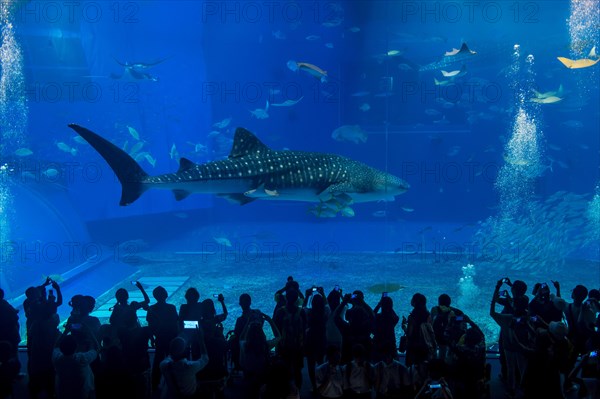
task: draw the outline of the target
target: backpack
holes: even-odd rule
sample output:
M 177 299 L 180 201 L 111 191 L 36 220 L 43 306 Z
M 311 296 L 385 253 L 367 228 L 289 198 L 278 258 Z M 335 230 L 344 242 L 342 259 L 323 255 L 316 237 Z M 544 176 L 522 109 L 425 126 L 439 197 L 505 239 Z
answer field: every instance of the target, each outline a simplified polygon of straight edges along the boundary
M 298 350 L 302 348 L 304 339 L 304 323 L 302 318 L 301 309 L 297 308 L 295 312 L 291 313 L 286 306 L 279 310 L 279 312 L 284 312 L 284 316 L 282 320 L 281 337 L 277 348 L 285 350 L 287 349 Z
M 449 324 L 450 317 L 453 312 L 450 308 L 438 306 L 439 311 L 433 321 L 432 325 L 436 341 L 438 344 L 445 345 L 449 344 L 447 336 L 446 330 Z
M 437 347 L 437 342 L 435 338 L 435 333 L 431 322 L 423 322 L 419 327 L 419 337 L 422 345 L 427 348 L 429 354 L 429 358 L 434 358 L 436 353 Z

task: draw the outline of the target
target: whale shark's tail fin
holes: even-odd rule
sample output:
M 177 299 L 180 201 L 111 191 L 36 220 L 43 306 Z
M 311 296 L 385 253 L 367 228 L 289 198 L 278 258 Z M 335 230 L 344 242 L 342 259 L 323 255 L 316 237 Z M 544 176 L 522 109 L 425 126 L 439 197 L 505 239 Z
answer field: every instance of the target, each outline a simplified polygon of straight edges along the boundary
M 117 176 L 122 186 L 122 194 L 120 202 L 121 206 L 129 205 L 139 198 L 147 188 L 142 183 L 144 179 L 149 176 L 132 157 L 120 148 L 91 131 L 85 128 L 75 124 L 67 125 L 71 128 L 91 145 L 105 160 Z

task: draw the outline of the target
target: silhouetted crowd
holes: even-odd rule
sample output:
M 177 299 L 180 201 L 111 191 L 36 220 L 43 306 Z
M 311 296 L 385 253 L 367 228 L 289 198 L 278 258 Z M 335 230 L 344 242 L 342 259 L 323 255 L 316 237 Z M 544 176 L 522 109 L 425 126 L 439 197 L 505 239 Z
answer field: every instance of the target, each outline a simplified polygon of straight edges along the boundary
M 116 303 L 106 324 L 91 315 L 95 307 L 95 298 L 76 294 L 67 304 L 73 309 L 62 327 L 56 310 L 63 304 L 60 285 L 48 278 L 42 286 L 27 288 L 23 308 L 26 320 L 27 350 L 26 374 L 22 372 L 17 351 L 21 338 L 18 312 L 4 298 L 4 293 L 0 288 L 0 399 L 12 397 L 15 383 L 26 380 L 30 398 L 86 399 L 145 398 L 300 398 L 305 366 L 312 397 L 361 399 L 426 398 L 478 399 L 490 396 L 490 365 L 486 361 L 487 349 L 483 331 L 464 311 L 453 306 L 447 293 L 440 295 L 435 306 L 428 308 L 426 296 L 417 292 L 412 296 L 410 315 L 400 318 L 395 312 L 391 296 L 384 292 L 374 309 L 367 304 L 360 290 L 345 294 L 337 285 L 328 293 L 321 287 L 311 287 L 303 291 L 291 275 L 284 286 L 274 294 L 275 306 L 271 316 L 252 308 L 251 296 L 245 292 L 238 298 L 242 312 L 231 331 L 224 332 L 223 323 L 228 315 L 223 295 L 214 296 L 222 311 L 218 314 L 213 297 L 200 301 L 200 293 L 194 288 L 189 288 L 179 309 L 167 302 L 168 293 L 161 285 L 153 289 L 153 305 L 142 284 L 134 282 L 144 297 L 142 302 L 129 301 L 129 292 L 122 287 L 115 292 Z M 528 297 L 526 282 L 504 278 L 498 281 L 491 298 L 490 315 L 500 328 L 499 349 L 502 380 L 509 398 L 597 398 L 600 369 L 597 353 L 600 348 L 600 291 L 577 285 L 572 291 L 569 301 L 562 299 L 559 282 L 552 282 L 556 293 L 545 283 L 536 283 Z M 146 325 L 142 326 L 135 312 L 146 309 Z M 398 341 L 396 332 L 400 327 L 402 334 Z M 234 385 L 240 394 L 231 395 Z

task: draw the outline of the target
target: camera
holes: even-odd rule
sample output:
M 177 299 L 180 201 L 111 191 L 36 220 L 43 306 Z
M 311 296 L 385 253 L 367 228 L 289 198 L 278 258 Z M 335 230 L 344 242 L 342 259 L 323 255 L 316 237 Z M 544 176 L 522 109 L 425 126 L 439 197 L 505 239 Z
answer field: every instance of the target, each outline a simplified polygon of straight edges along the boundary
M 184 325 L 184 329 L 194 329 L 198 328 L 198 321 L 194 320 L 185 320 L 183 321 Z
M 509 279 L 507 278 L 503 278 L 502 281 L 504 283 L 508 283 L 509 281 Z
M 541 283 L 540 288 L 546 288 L 547 287 L 547 283 L 543 282 L 545 283 Z
M 317 287 L 312 287 L 312 292 L 316 292 L 317 291 Z

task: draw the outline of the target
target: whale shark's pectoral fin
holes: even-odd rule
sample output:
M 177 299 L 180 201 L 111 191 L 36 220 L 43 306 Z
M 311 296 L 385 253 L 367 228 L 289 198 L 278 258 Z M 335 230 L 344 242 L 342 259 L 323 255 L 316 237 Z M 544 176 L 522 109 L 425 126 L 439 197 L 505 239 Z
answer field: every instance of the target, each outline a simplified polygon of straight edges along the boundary
M 345 182 L 341 183 L 332 184 L 328 186 L 317 192 L 317 197 L 323 202 L 325 202 L 332 198 L 334 198 L 342 202 L 350 201 L 351 204 L 352 198 L 346 193 L 355 191 L 353 187 Z
M 235 204 L 244 205 L 249 203 L 252 202 L 258 198 L 249 197 L 244 194 L 217 194 L 217 196 L 224 198 L 230 202 Z
M 191 193 L 191 192 L 184 190 L 172 190 L 175 197 L 176 201 L 180 201 L 188 197 Z

